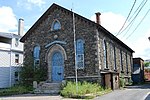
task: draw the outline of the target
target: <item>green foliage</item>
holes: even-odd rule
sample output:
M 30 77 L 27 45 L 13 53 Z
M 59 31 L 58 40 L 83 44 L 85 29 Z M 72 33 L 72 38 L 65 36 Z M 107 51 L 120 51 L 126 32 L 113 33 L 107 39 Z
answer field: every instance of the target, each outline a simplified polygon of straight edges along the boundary
M 67 82 L 66 88 L 65 86 L 61 92 L 61 95 L 65 97 L 74 98 L 87 98 L 85 99 L 89 98 L 87 99 L 95 97 L 95 95 L 97 95 L 100 91 L 104 91 L 104 87 L 103 89 L 99 84 L 94 83 L 94 84 L 86 82 L 81 82 L 83 83 L 79 82 L 78 83 L 78 88 L 76 88 L 76 83 L 74 82 Z M 88 95 L 89 94 L 91 95 Z
M 21 81 L 20 80 L 21 85 L 28 86 L 32 86 L 33 82 L 33 81 L 37 81 L 38 82 L 46 80 L 47 76 L 47 71 L 46 66 L 42 67 L 44 66 L 40 67 L 42 66 L 34 66 L 33 59 L 32 57 L 28 57 L 27 59 L 26 57 L 24 64 L 20 73 Z
M 148 67 L 150 64 L 150 62 L 145 62 L 144 65 L 146 67 Z
M 125 87 L 125 79 L 123 75 L 121 75 L 121 77 L 119 79 L 119 86 L 121 87 Z
M 10 95 L 21 94 L 27 93 L 31 90 L 23 86 L 15 86 L 10 88 L 4 89 L 0 89 L 0 96 L 8 96 Z

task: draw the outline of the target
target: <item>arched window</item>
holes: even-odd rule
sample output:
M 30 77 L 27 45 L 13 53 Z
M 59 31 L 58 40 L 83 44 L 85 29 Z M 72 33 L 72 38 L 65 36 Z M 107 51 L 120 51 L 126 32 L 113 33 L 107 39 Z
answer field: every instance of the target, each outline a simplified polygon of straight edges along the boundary
M 59 21 L 58 20 L 54 20 L 52 26 L 52 30 L 57 30 L 61 29 L 61 25 Z
M 104 58 L 104 67 L 107 68 L 108 68 L 107 61 L 107 45 L 105 39 L 103 41 L 103 46 Z
M 84 41 L 82 39 L 78 39 L 76 42 L 76 62 L 78 69 L 83 69 L 84 67 Z
M 123 70 L 123 53 L 121 49 L 120 51 L 120 62 L 121 70 L 123 73 L 124 68 Z
M 40 46 L 38 45 L 34 47 L 33 58 L 34 56 L 34 66 L 38 66 L 40 61 Z

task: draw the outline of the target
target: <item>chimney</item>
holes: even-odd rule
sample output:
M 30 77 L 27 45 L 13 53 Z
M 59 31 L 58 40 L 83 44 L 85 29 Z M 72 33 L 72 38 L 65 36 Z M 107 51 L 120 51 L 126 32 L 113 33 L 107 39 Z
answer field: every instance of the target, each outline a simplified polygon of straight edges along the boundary
M 23 36 L 24 34 L 23 30 L 24 32 L 24 19 L 20 18 L 18 24 L 18 35 Z
M 97 24 L 101 24 L 100 17 L 101 14 L 102 13 L 98 12 L 94 14 L 96 14 L 96 22 Z

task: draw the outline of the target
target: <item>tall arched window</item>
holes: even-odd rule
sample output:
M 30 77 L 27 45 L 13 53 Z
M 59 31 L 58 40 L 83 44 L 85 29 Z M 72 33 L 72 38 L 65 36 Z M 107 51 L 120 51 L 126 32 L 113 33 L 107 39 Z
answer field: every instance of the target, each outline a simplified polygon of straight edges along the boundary
M 104 67 L 107 68 L 108 68 L 107 61 L 107 45 L 105 40 L 103 40 L 103 46 L 104 58 Z
M 34 47 L 33 58 L 34 56 L 34 66 L 39 66 L 40 58 L 40 46 L 38 45 Z
M 121 70 L 123 73 L 124 68 L 123 70 L 123 54 L 121 49 L 120 51 L 120 62 Z
M 61 25 L 59 21 L 58 20 L 54 20 L 52 26 L 52 30 L 57 30 L 61 29 Z
M 83 69 L 84 67 L 84 41 L 82 39 L 78 39 L 76 42 L 76 62 L 78 69 Z
M 115 46 L 113 46 L 114 49 L 113 50 L 114 55 L 113 53 L 114 56 L 114 70 L 117 70 L 116 61 L 116 50 Z

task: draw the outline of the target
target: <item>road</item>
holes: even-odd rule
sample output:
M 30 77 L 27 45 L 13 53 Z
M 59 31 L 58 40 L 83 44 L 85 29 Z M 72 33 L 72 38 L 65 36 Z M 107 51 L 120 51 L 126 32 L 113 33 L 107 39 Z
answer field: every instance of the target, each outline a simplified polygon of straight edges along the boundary
M 150 84 L 144 84 L 146 85 L 131 86 L 126 88 L 122 90 L 116 90 L 108 94 L 98 97 L 97 97 L 93 100 L 150 100 Z
M 105 95 L 94 98 L 94 100 L 150 100 L 150 83 L 148 84 L 135 86 L 131 86 L 121 90 L 116 90 L 110 93 L 106 94 Z M 70 99 L 64 98 L 58 95 L 54 96 L 46 95 L 41 95 L 25 94 L 23 95 L 19 95 L 7 97 L 0 97 L 0 100 L 76 100 L 74 99 Z

